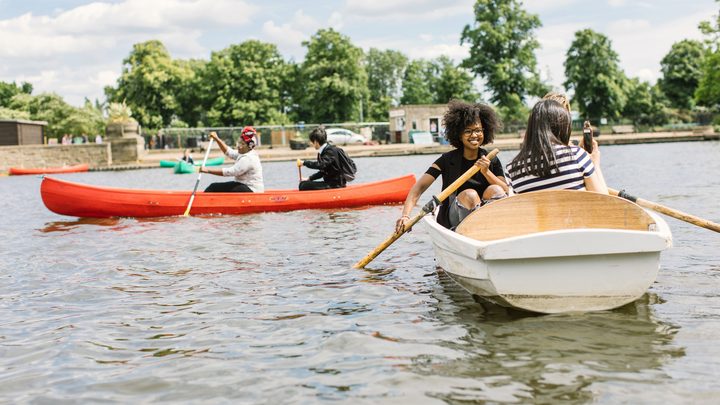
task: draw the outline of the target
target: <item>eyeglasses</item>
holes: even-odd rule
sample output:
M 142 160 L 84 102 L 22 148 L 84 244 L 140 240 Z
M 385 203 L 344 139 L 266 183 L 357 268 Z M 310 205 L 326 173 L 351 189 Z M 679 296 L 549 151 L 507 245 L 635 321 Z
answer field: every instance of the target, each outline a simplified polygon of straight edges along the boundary
M 478 135 L 483 135 L 484 133 L 482 128 L 477 128 L 473 129 L 468 129 L 462 132 L 464 133 L 461 133 L 465 136 Z

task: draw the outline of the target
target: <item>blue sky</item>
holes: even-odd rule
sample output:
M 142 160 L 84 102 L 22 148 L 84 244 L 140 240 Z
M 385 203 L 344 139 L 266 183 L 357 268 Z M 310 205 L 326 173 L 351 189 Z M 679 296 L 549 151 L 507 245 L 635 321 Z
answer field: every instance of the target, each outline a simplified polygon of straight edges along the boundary
M 275 43 L 286 58 L 302 61 L 306 49 L 300 44 L 321 28 L 332 27 L 351 38 L 354 43 L 366 50 L 372 47 L 400 50 L 412 58 L 434 58 L 444 54 L 459 62 L 468 54 L 467 47 L 459 44 L 462 27 L 472 22 L 472 0 L 315 0 L 301 1 L 279 0 L 115 0 L 93 1 L 71 0 L 44 1 L 32 0 L 0 0 L 0 81 L 33 82 L 35 93 L 50 91 L 58 93 L 72 104 L 80 105 L 85 97 L 103 99 L 103 86 L 114 84 L 121 71 L 122 59 L 128 55 L 134 43 L 155 39 L 162 40 L 174 58 L 209 58 L 210 53 L 251 38 Z M 712 19 L 720 9 L 720 4 L 712 0 L 524 0 L 525 9 L 540 16 L 543 26 L 536 34 L 542 45 L 537 55 L 542 77 L 562 91 L 564 56 L 577 30 L 588 28 L 604 33 L 610 38 L 626 74 L 654 83 L 659 76 L 660 61 L 674 43 L 686 38 L 701 39 L 697 26 L 700 21 Z

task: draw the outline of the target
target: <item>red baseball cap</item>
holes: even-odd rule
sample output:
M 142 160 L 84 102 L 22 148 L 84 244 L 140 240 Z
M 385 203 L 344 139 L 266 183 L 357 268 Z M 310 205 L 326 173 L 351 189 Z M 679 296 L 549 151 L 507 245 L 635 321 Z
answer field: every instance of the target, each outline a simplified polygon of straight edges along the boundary
M 256 132 L 254 128 L 251 126 L 247 126 L 245 127 L 244 127 L 241 133 L 242 138 L 245 143 L 249 143 L 252 141 L 254 142 L 253 138 L 256 136 Z

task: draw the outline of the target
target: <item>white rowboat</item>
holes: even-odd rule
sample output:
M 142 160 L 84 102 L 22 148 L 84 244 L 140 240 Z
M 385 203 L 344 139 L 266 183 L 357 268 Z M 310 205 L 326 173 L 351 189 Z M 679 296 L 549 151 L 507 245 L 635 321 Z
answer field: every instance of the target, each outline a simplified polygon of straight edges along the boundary
M 658 273 L 660 252 L 672 246 L 671 232 L 666 222 L 659 216 L 619 197 L 583 191 L 553 190 L 520 194 L 496 201 L 477 210 L 466 218 L 454 232 L 438 224 L 432 216 L 425 217 L 439 266 L 456 282 L 470 293 L 500 305 L 541 313 L 606 310 L 619 307 L 640 298 L 654 281 Z

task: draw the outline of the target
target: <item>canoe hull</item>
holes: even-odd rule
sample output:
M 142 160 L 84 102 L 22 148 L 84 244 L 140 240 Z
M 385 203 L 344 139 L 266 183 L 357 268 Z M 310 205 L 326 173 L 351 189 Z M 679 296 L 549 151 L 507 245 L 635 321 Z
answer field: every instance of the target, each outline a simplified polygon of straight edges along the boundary
M 665 221 L 654 213 L 647 212 L 655 222 L 654 230 L 646 231 L 611 229 L 574 229 L 535 233 L 490 241 L 481 241 L 460 235 L 441 226 L 431 217 L 425 218 L 433 244 L 438 264 L 458 284 L 470 293 L 500 305 L 533 312 L 548 313 L 606 310 L 619 307 L 640 298 L 655 280 L 659 269 L 660 252 L 671 245 L 671 233 Z
M 224 156 L 218 156 L 220 157 L 212 158 L 208 159 L 204 166 L 216 166 L 224 164 L 225 158 Z M 180 160 L 160 160 L 160 167 L 167 168 L 174 168 Z M 193 166 L 201 166 L 203 161 L 197 161 L 199 162 L 194 162 Z
M 217 214 L 236 215 L 263 212 L 271 212 L 310 209 L 340 208 L 403 202 L 415 181 L 413 174 L 402 177 L 377 182 L 355 185 L 337 189 L 311 191 L 283 190 L 275 190 L 262 193 L 211 193 L 197 192 L 191 210 L 190 215 Z M 111 217 L 156 217 L 182 215 L 186 209 L 191 191 L 149 190 L 128 189 L 92 186 L 46 177 L 41 182 L 41 197 L 47 208 L 56 213 L 67 216 L 104 218 Z
M 88 164 L 77 164 L 79 165 L 65 166 L 61 167 L 39 168 L 18 168 L 10 167 L 8 173 L 10 175 L 28 175 L 51 174 L 71 173 L 82 172 L 86 172 L 90 169 Z

